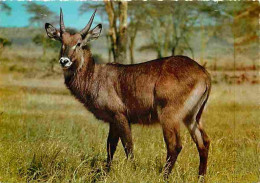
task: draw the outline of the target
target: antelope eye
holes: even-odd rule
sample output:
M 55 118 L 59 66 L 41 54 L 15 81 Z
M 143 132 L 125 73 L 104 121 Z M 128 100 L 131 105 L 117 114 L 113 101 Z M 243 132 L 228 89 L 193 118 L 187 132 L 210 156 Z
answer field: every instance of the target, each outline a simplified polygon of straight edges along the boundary
M 77 47 L 78 47 L 82 44 L 80 43 L 81 42 L 77 43 Z

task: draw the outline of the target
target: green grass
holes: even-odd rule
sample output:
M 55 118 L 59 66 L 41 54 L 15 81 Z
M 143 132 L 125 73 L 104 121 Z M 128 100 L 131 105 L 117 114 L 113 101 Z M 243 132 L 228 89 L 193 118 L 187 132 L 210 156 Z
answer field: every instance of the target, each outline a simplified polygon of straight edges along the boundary
M 162 169 L 165 163 L 166 151 L 160 126 L 148 126 L 133 125 L 133 134 L 135 159 L 131 161 L 126 161 L 121 142 L 119 145 L 113 162 L 112 169 L 108 174 L 104 170 L 106 158 L 106 141 L 108 130 L 108 125 L 97 120 L 77 101 L 72 97 L 63 85 L 62 75 L 59 80 L 51 79 L 40 79 L 24 78 L 17 74 L 3 74 L 0 79 L 0 182 L 40 182 L 44 181 L 53 182 L 145 182 L 163 182 Z M 259 85 L 233 85 L 219 84 L 213 86 L 212 93 L 203 117 L 204 125 L 211 139 L 208 167 L 207 182 L 235 182 L 244 183 L 259 182 L 259 92 Z M 182 127 L 182 139 L 183 149 L 177 161 L 168 182 L 197 182 L 197 176 L 199 159 L 197 150 L 186 129 Z

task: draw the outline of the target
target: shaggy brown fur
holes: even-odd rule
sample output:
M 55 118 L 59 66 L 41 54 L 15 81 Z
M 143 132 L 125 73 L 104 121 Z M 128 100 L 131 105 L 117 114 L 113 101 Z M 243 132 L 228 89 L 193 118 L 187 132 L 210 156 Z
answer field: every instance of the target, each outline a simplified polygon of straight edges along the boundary
M 164 171 L 166 178 L 171 171 L 179 153 L 182 147 L 180 139 L 180 123 L 184 123 L 187 127 L 198 149 L 200 157 L 199 175 L 205 175 L 206 171 L 209 146 L 209 140 L 202 126 L 200 119 L 203 110 L 208 98 L 211 86 L 210 76 L 204 68 L 190 58 L 183 56 L 175 56 L 158 59 L 144 63 L 131 65 L 111 64 L 96 64 L 93 59 L 90 50 L 84 45 L 75 49 L 71 48 L 80 41 L 84 41 L 85 37 L 80 36 L 80 34 L 71 35 L 66 32 L 61 35 L 58 39 L 62 42 L 61 57 L 67 56 L 73 63 L 69 68 L 64 69 L 65 84 L 74 96 L 90 111 L 99 119 L 109 123 L 110 127 L 107 143 L 107 163 L 109 168 L 119 139 L 121 139 L 127 157 L 133 155 L 133 146 L 130 123 L 149 124 L 160 123 L 162 127 L 164 138 L 167 148 L 167 159 Z M 51 32 L 49 30 L 50 24 L 46 25 L 46 30 L 49 36 Z M 56 35 L 60 35 L 60 31 L 56 30 Z M 89 31 L 89 38 L 94 31 Z M 94 28 L 101 28 L 101 25 Z

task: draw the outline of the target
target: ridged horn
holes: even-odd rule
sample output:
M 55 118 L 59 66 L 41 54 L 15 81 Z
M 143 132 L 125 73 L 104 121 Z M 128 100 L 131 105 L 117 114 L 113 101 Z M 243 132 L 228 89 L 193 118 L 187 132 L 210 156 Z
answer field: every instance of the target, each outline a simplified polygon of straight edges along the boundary
M 89 30 L 90 29 L 94 19 L 96 11 L 98 10 L 96 9 L 92 15 L 88 23 L 80 32 L 81 36 L 84 38 L 87 34 Z
M 63 33 L 66 31 L 65 28 L 64 22 L 63 19 L 63 15 L 62 8 L 60 8 L 60 32 Z

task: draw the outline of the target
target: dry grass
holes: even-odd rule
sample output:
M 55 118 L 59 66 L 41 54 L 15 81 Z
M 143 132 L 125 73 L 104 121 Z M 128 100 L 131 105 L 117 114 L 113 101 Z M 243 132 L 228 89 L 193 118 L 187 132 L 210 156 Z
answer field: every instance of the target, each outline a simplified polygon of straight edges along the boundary
M 103 170 L 106 157 L 106 139 L 108 131 L 108 125 L 97 120 L 74 99 L 64 87 L 62 79 L 33 79 L 23 78 L 20 74 L 1 74 L 0 88 L 0 182 L 37 182 L 41 181 L 58 182 L 164 182 L 161 173 L 165 160 L 166 152 L 161 130 L 159 126 L 144 127 L 137 125 L 133 125 L 133 133 L 135 158 L 133 162 L 125 160 L 123 149 L 120 144 L 116 153 L 111 172 L 107 173 Z M 259 174 L 259 85 L 236 85 L 218 84 L 213 86 L 212 93 L 206 110 L 203 116 L 204 125 L 211 139 L 208 172 L 206 179 L 210 182 L 260 182 Z M 170 178 L 170 182 L 196 182 L 199 162 L 198 155 L 196 148 L 184 126 L 182 132 L 183 149 L 178 159 Z

